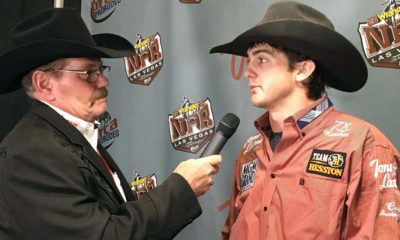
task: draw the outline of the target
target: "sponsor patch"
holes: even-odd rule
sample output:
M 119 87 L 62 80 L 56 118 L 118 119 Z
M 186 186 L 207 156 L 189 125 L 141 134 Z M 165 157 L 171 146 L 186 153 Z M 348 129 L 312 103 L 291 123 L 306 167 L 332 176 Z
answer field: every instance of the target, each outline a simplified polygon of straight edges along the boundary
M 92 20 L 97 23 L 103 22 L 111 16 L 115 10 L 116 6 L 120 4 L 122 0 L 92 0 L 91 2 L 91 6 L 90 13 Z
M 160 71 L 163 65 L 163 52 L 161 44 L 161 36 L 157 33 L 147 38 L 143 38 L 140 34 L 138 34 L 134 44 L 135 54 L 124 58 L 127 76 L 130 83 L 135 84 L 146 85 L 150 85 Z
M 379 216 L 384 217 L 388 217 L 397 218 L 397 220 L 400 216 L 400 206 L 397 206 L 395 202 L 393 201 L 389 202 L 386 202 L 385 207 L 380 210 L 379 212 Z
M 358 31 L 362 42 L 364 53 L 369 64 L 374 67 L 393 68 L 400 68 L 400 4 L 395 0 L 389 0 L 384 3 L 385 5 L 381 12 L 369 18 L 366 22 L 360 23 Z
M 258 134 L 258 135 L 250 137 L 246 142 L 244 145 L 245 151 L 244 150 L 243 154 L 246 154 L 252 150 L 253 148 L 262 143 L 263 139 L 262 135 L 260 134 Z
M 306 172 L 332 178 L 340 179 L 342 178 L 345 165 L 346 153 L 336 152 L 325 150 L 314 149 L 310 157 L 307 167 Z
M 98 120 L 100 123 L 98 135 L 98 142 L 106 149 L 110 147 L 119 136 L 118 122 L 116 117 L 112 117 L 107 111 L 100 116 Z
M 144 176 L 145 177 L 140 176 L 140 174 L 136 172 L 134 172 L 134 177 L 132 181 L 130 183 L 131 189 L 133 192 L 135 196 L 136 194 L 137 199 L 139 199 L 141 194 L 148 192 L 152 189 L 157 186 L 157 178 L 155 174 Z
M 214 133 L 215 123 L 212 111 L 210 99 L 206 98 L 194 103 L 190 102 L 189 98 L 184 97 L 182 107 L 176 110 L 168 117 L 170 132 L 170 136 L 173 147 L 177 150 L 192 153 L 196 153 L 210 140 Z
M 336 123 L 333 127 L 324 131 L 324 134 L 329 137 L 345 137 L 349 136 L 349 133 L 351 129 L 350 126 L 352 124 L 351 122 L 341 121 L 335 121 Z
M 258 159 L 255 159 L 251 161 L 242 165 L 241 174 L 240 173 L 241 181 L 241 190 L 242 192 L 254 186 L 254 183 L 256 174 L 256 170 Z
M 397 170 L 398 166 L 395 162 L 391 163 L 380 163 L 378 159 L 374 159 L 370 161 L 370 166 L 373 172 L 373 176 L 379 181 L 380 181 L 380 188 L 381 190 L 390 188 L 398 190 L 397 181 Z

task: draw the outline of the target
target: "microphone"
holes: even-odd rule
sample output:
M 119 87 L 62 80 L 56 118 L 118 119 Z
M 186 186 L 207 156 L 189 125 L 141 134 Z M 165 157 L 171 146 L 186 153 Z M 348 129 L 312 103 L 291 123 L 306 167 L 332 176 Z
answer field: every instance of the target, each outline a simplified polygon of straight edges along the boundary
M 227 141 L 235 132 L 238 127 L 240 120 L 235 114 L 231 113 L 226 113 L 218 125 L 217 130 L 208 144 L 201 154 L 199 158 L 204 157 L 212 155 L 219 154 L 219 153 Z

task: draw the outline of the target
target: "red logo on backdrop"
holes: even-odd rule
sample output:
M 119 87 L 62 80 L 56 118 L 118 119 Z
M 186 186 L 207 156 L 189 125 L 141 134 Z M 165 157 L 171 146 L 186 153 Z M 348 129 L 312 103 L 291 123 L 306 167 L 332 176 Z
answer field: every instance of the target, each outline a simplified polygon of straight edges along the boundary
M 125 62 L 126 70 L 129 81 L 134 84 L 150 85 L 157 75 L 161 69 L 163 64 L 163 54 L 160 35 L 158 33 L 144 39 L 139 33 L 135 42 L 134 47 L 135 51 L 135 55 L 126 57 L 124 58 Z
M 100 116 L 98 120 L 100 123 L 99 129 L 98 142 L 106 149 L 110 147 L 119 136 L 118 122 L 116 118 L 111 116 L 108 112 L 106 112 Z
M 370 65 L 375 67 L 392 68 L 400 68 L 400 5 L 398 1 L 394 0 L 387 1 L 387 3 L 382 12 L 369 18 L 366 22 L 359 24 L 359 29 L 358 29 L 362 42 L 364 53 Z
M 234 55 L 230 55 L 230 67 L 231 75 L 234 80 L 239 81 L 242 77 L 244 73 L 245 69 L 246 62 L 246 58 L 244 57 Z M 219 55 L 223 55 L 225 54 L 221 54 Z
M 99 23 L 104 21 L 110 17 L 113 13 L 117 5 L 121 3 L 121 0 L 92 0 L 91 3 L 91 9 L 90 11 L 92 20 L 97 23 Z
M 214 133 L 214 120 L 210 102 L 209 99 L 203 100 L 193 103 L 186 97 L 184 97 L 184 102 L 181 108 L 169 115 L 170 136 L 173 147 L 177 150 L 192 153 L 197 153 L 211 138 Z

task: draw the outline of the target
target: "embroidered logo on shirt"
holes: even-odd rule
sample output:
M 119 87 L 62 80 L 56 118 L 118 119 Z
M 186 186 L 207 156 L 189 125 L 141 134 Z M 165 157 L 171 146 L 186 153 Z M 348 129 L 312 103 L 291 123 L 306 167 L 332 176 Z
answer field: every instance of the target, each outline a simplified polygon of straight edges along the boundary
M 247 140 L 244 146 L 245 150 L 246 149 L 243 154 L 245 154 L 249 152 L 256 146 L 260 144 L 263 140 L 262 136 L 263 135 L 259 134 L 258 135 L 251 137 Z
M 345 165 L 346 153 L 336 152 L 325 150 L 314 149 L 309 160 L 306 171 L 309 173 L 320 175 L 333 178 L 340 179 L 342 178 Z
M 333 137 L 345 137 L 349 136 L 350 126 L 352 124 L 351 122 L 341 121 L 335 121 L 336 123 L 336 125 L 331 128 L 324 131 L 324 133 L 326 136 Z
M 256 174 L 256 168 L 258 160 L 259 159 L 255 159 L 251 161 L 242 165 L 241 174 L 241 190 L 242 192 L 248 189 L 249 188 L 253 187 Z
M 391 163 L 381 163 L 378 159 L 374 159 L 370 161 L 370 166 L 373 170 L 373 176 L 377 179 L 381 181 L 380 184 L 380 188 L 381 190 L 389 188 L 398 189 L 397 182 L 397 175 L 396 173 L 398 168 L 396 163 L 395 162 Z
M 400 216 L 400 207 L 396 205 L 396 202 L 392 201 L 390 202 L 386 202 L 385 207 L 387 208 L 382 208 L 379 213 L 379 216 L 382 217 L 388 217 L 399 218 Z

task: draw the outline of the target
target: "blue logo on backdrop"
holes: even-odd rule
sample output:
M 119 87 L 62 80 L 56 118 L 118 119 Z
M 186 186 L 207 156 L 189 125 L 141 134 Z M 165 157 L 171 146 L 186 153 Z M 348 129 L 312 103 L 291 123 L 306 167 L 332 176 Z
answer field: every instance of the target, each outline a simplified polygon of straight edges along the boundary
M 99 130 L 98 142 L 104 147 L 107 149 L 108 148 L 114 143 L 115 139 L 119 137 L 118 121 L 115 117 L 111 117 L 111 115 L 107 112 L 105 112 L 105 113 L 101 115 L 99 119 L 100 123 Z
M 114 11 L 117 5 L 121 3 L 121 0 L 92 0 L 91 5 L 91 17 L 94 22 L 99 23 L 104 21 L 110 17 Z

